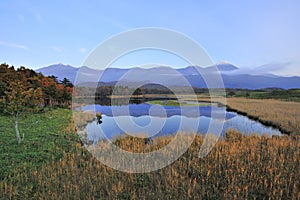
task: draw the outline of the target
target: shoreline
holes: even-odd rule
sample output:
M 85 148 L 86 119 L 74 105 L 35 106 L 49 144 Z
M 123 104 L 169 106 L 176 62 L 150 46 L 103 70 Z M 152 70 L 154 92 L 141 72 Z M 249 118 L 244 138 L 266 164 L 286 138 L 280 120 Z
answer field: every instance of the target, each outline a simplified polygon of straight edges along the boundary
M 226 105 L 226 111 L 231 112 L 235 112 L 240 115 L 248 117 L 248 118 L 260 123 L 266 126 L 274 128 L 279 130 L 281 133 L 286 135 L 291 136 L 291 132 L 286 130 L 286 129 L 282 127 L 276 123 L 275 123 L 271 121 L 265 120 L 260 119 L 258 116 L 251 115 L 246 112 L 238 110 L 233 108 L 228 105 Z
M 226 102 L 226 105 L 220 102 L 216 101 L 210 101 L 209 98 L 204 98 L 206 99 L 201 98 L 203 99 L 199 99 L 198 102 L 216 103 L 219 105 L 217 106 L 222 106 L 226 107 L 226 111 L 231 112 L 235 112 L 240 115 L 247 117 L 266 126 L 274 128 L 279 130 L 282 134 L 290 136 L 292 135 L 292 132 L 287 130 L 287 129 L 281 126 L 277 123 L 269 120 L 264 120 L 262 119 L 258 116 L 252 115 L 244 111 L 234 108 L 229 105 L 228 106 L 228 102 Z

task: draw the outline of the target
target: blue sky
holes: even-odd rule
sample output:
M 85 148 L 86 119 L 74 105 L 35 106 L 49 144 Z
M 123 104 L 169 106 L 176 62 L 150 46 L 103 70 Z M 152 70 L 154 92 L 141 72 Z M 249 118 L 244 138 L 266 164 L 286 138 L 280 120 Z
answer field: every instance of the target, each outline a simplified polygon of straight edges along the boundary
M 35 69 L 57 63 L 69 64 L 73 66 L 80 66 L 91 51 L 100 43 L 112 36 L 121 32 L 135 28 L 150 27 L 158 27 L 170 29 L 180 32 L 190 37 L 204 47 L 214 62 L 227 61 L 241 68 L 252 68 L 262 66 L 275 74 L 286 75 L 300 75 L 300 1 L 296 0 L 279 1 L 275 0 L 266 1 L 213 1 L 190 0 L 184 1 L 148 1 L 144 0 L 118 1 L 38 1 L 12 0 L 10 1 L 0 1 L 1 10 L 0 15 L 1 30 L 0 35 L 0 61 L 17 66 L 23 65 Z M 140 62 L 164 63 L 180 67 L 186 63 L 169 55 L 147 51 L 143 56 L 141 52 L 136 56 L 132 55 L 116 63 L 117 66 L 128 67 L 135 64 L 134 58 L 138 57 Z

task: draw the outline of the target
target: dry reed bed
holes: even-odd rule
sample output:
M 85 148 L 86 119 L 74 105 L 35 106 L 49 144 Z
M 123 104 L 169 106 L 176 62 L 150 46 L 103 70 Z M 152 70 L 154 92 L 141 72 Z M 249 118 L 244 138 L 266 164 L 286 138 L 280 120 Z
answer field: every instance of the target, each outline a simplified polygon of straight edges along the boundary
M 202 137 L 197 135 L 192 145 L 185 154 L 169 166 L 158 171 L 145 174 L 130 174 L 117 171 L 105 166 L 94 158 L 83 148 L 78 147 L 75 152 L 65 154 L 63 158 L 57 161 L 53 160 L 39 168 L 31 168 L 27 166 L 17 170 L 10 176 L 0 181 L 0 196 L 9 199 L 28 199 L 32 198 L 47 199 L 189 199 L 201 199 L 205 198 L 218 199 L 300 199 L 300 174 L 299 170 L 300 162 L 300 142 L 289 137 L 271 137 L 245 136 L 232 130 L 227 132 L 225 140 L 219 141 L 206 158 L 198 158 L 198 152 L 202 142 Z M 134 149 L 138 151 L 151 148 L 155 149 L 159 146 L 167 144 L 172 138 L 168 137 L 161 137 L 154 140 L 154 147 L 150 147 L 141 141 L 134 141 L 129 137 L 117 139 L 116 144 L 127 150 Z
M 291 102 L 269 99 L 259 100 L 255 99 L 237 98 L 227 98 L 227 105 L 228 109 L 240 112 L 242 114 L 247 115 L 251 118 L 258 120 L 267 125 L 271 125 L 278 128 L 282 131 L 289 134 L 295 136 L 300 134 L 300 103 L 296 102 Z

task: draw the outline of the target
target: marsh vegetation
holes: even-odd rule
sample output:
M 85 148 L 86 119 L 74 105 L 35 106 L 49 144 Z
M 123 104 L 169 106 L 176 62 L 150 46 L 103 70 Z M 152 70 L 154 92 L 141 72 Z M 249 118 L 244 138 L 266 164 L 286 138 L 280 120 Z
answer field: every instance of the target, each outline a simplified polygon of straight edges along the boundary
M 35 119 L 48 119 L 35 124 L 35 132 L 28 134 L 28 141 L 23 143 L 22 149 L 15 143 L 10 143 L 7 151 L 11 129 L 7 123 L 1 123 L 5 131 L 1 148 L 2 153 L 1 165 L 0 196 L 5 199 L 31 198 L 62 199 L 78 198 L 85 199 L 184 199 L 222 198 L 233 199 L 260 199 L 264 198 L 279 199 L 295 199 L 300 198 L 299 182 L 300 176 L 299 170 L 300 142 L 287 136 L 280 137 L 256 136 L 245 136 L 235 131 L 228 131 L 225 138 L 217 143 L 209 154 L 203 158 L 198 157 L 199 148 L 204 140 L 199 134 L 188 150 L 180 158 L 170 165 L 160 170 L 151 173 L 133 174 L 123 173 L 107 167 L 93 157 L 79 142 L 73 126 L 70 111 L 66 110 L 56 110 L 37 115 Z M 145 145 L 144 140 L 133 137 L 128 136 L 119 138 L 114 142 L 122 149 L 135 152 L 153 151 L 166 145 L 172 140 L 172 136 L 164 136 L 153 139 L 153 146 Z M 28 132 L 32 127 L 31 123 L 24 123 L 20 127 Z M 8 117 L 1 117 L 1 122 L 6 121 Z

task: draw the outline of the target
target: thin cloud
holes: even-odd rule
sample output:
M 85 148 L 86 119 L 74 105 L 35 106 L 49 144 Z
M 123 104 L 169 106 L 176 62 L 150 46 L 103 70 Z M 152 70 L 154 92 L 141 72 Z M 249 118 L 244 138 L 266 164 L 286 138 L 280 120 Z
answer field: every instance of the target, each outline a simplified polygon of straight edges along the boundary
M 226 72 L 224 73 L 229 74 L 244 74 L 257 75 L 268 74 L 272 74 L 274 73 L 282 70 L 285 69 L 293 63 L 289 62 L 279 62 L 277 63 L 270 63 L 262 65 L 257 67 L 249 68 L 240 68 L 237 70 Z
M 130 28 L 128 27 L 124 24 L 119 21 L 112 18 L 104 18 L 103 16 L 102 20 L 106 22 L 115 26 L 116 27 L 121 29 L 122 30 L 127 30 Z
M 78 52 L 82 53 L 86 53 L 87 51 L 87 49 L 85 48 L 80 48 L 79 47 Z
M 28 47 L 24 45 L 15 43 L 8 42 L 2 41 L 0 41 L 0 46 L 10 47 L 11 48 L 15 48 L 19 49 L 28 50 Z
M 44 22 L 43 17 L 38 13 L 36 13 L 35 16 L 37 22 L 42 23 Z
M 25 22 L 25 18 L 22 14 L 18 14 L 18 16 L 17 17 L 20 22 L 23 23 Z
M 257 71 L 259 72 L 266 73 L 273 73 L 273 72 L 281 70 L 289 66 L 290 64 L 291 66 L 291 62 L 284 62 L 280 63 L 271 63 L 260 66 L 256 68 L 253 69 Z
M 61 48 L 56 46 L 52 46 L 51 49 L 56 52 L 60 53 L 64 50 Z

